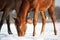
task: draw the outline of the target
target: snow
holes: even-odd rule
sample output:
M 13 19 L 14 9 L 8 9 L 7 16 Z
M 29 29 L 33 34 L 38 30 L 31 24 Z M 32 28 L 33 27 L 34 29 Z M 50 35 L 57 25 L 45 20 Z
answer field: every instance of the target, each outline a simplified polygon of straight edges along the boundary
M 44 34 L 40 34 L 42 26 L 42 23 L 37 23 L 36 28 L 36 36 L 33 37 L 32 35 L 33 33 L 33 24 L 28 24 L 27 22 L 27 30 L 25 36 L 19 37 L 18 37 L 16 29 L 14 24 L 12 22 L 10 26 L 11 28 L 11 30 L 13 34 L 11 35 L 8 34 L 7 29 L 7 25 L 5 24 L 4 23 L 1 31 L 0 34 L 0 40 L 60 40 L 60 26 L 59 28 L 60 24 L 60 23 L 56 22 L 57 34 L 58 35 L 54 35 L 54 32 L 53 23 L 46 23 Z

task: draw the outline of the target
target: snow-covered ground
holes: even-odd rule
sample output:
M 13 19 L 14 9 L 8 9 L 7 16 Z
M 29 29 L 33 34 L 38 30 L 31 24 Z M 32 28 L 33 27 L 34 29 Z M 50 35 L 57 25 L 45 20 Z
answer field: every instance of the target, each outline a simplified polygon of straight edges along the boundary
M 17 32 L 14 24 L 11 24 L 11 31 L 14 33 L 11 35 L 10 36 L 7 32 L 7 26 L 8 25 L 4 24 L 0 33 L 0 40 L 60 40 L 60 23 L 57 23 L 56 21 L 57 34 L 58 35 L 54 35 L 53 29 L 54 31 L 53 24 L 54 23 L 46 23 L 44 34 L 45 35 L 40 34 L 42 25 L 42 23 L 37 23 L 36 28 L 36 36 L 34 37 L 32 36 L 33 30 L 33 24 L 28 24 L 27 22 L 27 30 L 25 36 L 21 37 L 19 37 L 17 36 Z

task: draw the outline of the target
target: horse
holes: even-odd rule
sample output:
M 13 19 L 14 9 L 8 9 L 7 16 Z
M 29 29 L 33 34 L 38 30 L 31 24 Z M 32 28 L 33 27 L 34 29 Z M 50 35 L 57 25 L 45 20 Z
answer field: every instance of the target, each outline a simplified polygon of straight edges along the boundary
M 36 26 L 38 15 L 39 10 L 40 12 L 41 17 L 42 15 L 42 26 L 41 35 L 44 31 L 46 22 L 46 19 L 44 15 L 44 11 L 48 10 L 49 14 L 51 17 L 54 27 L 54 32 L 56 36 L 57 32 L 55 24 L 56 18 L 55 20 L 54 11 L 54 4 L 55 0 L 23 0 L 21 7 L 21 9 L 17 15 L 17 16 L 16 20 L 17 18 L 16 22 L 18 33 L 19 36 L 24 36 L 26 31 L 26 23 L 28 12 L 29 11 L 34 10 L 34 15 L 33 22 L 34 28 L 33 32 L 33 36 L 35 36 L 36 32 L 35 33 L 36 27 L 35 29 Z
M 55 35 L 57 35 L 56 25 L 55 24 L 56 19 L 54 14 L 54 2 L 55 2 L 55 0 L 43 0 L 42 1 L 40 0 L 40 2 L 39 2 L 39 11 L 40 11 L 40 14 L 42 18 L 42 30 L 41 30 L 41 34 L 44 33 L 45 25 L 46 24 L 46 18 L 45 19 L 44 12 L 45 10 L 48 10 L 48 12 L 51 18 L 54 26 L 54 33 L 55 33 Z M 37 13 L 35 14 L 35 19 L 34 20 L 36 21 L 34 22 L 35 24 L 34 25 L 36 26 L 36 22 L 38 21 L 36 19 L 38 18 L 37 16 L 39 15 Z M 34 33 L 33 36 L 35 36 L 35 32 Z M 35 31 L 35 30 L 34 30 Z
M 11 30 L 10 29 L 10 24 L 9 19 L 10 21 L 10 15 L 9 15 L 11 11 L 15 9 L 16 11 L 16 13 L 18 13 L 22 2 L 22 0 L 8 0 L 10 1 L 6 0 L 0 0 L 0 11 L 3 11 L 2 20 L 1 18 L 0 27 L 0 32 L 3 24 L 3 21 L 6 19 L 8 27 L 8 33 L 11 34 L 12 34 Z M 12 2 L 12 3 L 11 4 L 11 2 Z
M 17 14 L 19 11 L 19 10 L 21 4 L 21 0 L 0 0 L 0 11 L 3 11 L 3 13 L 0 24 L 0 30 L 1 32 L 1 28 L 3 24 L 3 21 L 6 19 L 8 27 L 8 33 L 11 34 L 12 34 L 11 30 L 10 29 L 10 25 L 9 21 L 10 17 L 9 15 L 11 11 L 15 9 Z

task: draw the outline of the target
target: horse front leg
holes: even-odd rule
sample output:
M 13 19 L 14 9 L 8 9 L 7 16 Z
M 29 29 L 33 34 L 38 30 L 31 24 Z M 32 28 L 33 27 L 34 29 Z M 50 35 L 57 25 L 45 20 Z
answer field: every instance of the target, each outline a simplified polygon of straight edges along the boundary
M 8 15 L 8 17 L 6 19 L 8 31 L 9 34 L 12 34 L 10 27 L 10 15 Z
M 39 7 L 39 3 L 35 9 L 33 21 L 34 28 L 33 31 L 33 36 L 35 36 L 36 32 L 35 33 L 36 27 L 36 25 L 38 17 Z
M 2 26 L 3 22 L 8 16 L 9 15 L 11 10 L 13 9 L 11 8 L 15 5 L 12 4 L 8 6 L 6 6 L 6 8 L 4 10 L 2 17 L 0 24 L 0 26 Z M 0 28 L 1 30 L 1 27 Z
M 3 13 L 0 23 L 0 32 L 2 27 L 4 20 L 3 19 L 4 13 Z
M 44 10 L 43 12 L 42 10 L 40 14 L 42 18 L 42 27 L 41 34 L 45 33 L 44 32 L 46 22 L 46 18 L 44 14 Z

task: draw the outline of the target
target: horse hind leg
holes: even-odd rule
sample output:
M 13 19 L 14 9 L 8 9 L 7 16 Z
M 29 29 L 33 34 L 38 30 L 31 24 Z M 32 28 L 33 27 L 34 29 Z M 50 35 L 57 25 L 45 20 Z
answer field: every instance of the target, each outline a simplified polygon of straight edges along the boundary
M 8 31 L 9 34 L 12 34 L 10 27 L 10 21 L 9 23 L 10 19 L 10 15 L 8 15 L 8 17 L 6 19 Z
M 44 33 L 45 26 L 46 22 L 46 18 L 43 11 L 42 10 L 40 14 L 42 18 L 42 27 L 41 34 Z
M 54 14 L 54 7 L 53 6 L 49 8 L 48 11 L 48 12 L 51 17 L 54 27 L 54 31 L 55 35 L 57 34 L 56 25 L 55 26 L 56 18 Z

